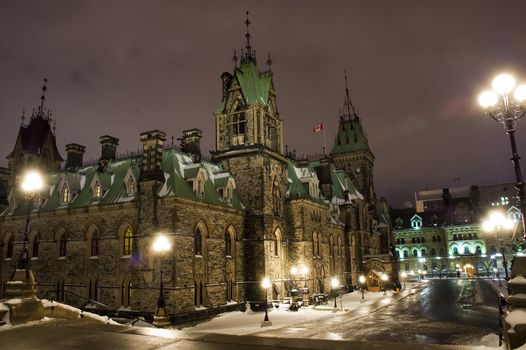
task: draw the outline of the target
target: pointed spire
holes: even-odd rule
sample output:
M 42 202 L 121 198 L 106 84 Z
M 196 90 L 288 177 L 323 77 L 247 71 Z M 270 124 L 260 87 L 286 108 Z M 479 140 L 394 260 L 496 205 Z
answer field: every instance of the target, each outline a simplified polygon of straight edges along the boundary
M 346 70 L 344 70 L 345 86 L 345 94 L 346 92 L 344 104 L 343 116 L 348 118 L 349 120 L 352 119 L 356 119 L 358 118 L 358 114 L 351 100 L 349 91 L 348 87 L 348 83 Z
M 44 85 L 42 87 L 42 93 L 41 100 L 40 111 L 42 111 L 44 107 L 44 102 L 46 98 L 45 99 L 45 94 L 47 90 L 47 78 L 44 78 Z
M 268 55 L 266 63 L 268 66 L 268 70 L 271 74 L 272 71 L 271 66 L 273 62 L 271 58 L 270 53 L 268 53 Z
M 244 55 L 242 49 L 241 60 L 241 65 L 242 63 L 251 61 L 255 63 L 256 63 L 256 60 L 255 51 L 253 51 L 250 43 L 251 33 L 250 35 L 249 28 L 251 23 L 249 19 L 249 11 L 246 11 L 246 19 L 244 23 L 246 24 L 246 32 L 245 36 L 246 40 Z
M 233 55 L 232 60 L 234 63 L 234 69 L 238 68 L 237 67 L 237 63 L 239 56 L 238 58 L 237 53 L 235 49 L 234 50 L 234 51 Z

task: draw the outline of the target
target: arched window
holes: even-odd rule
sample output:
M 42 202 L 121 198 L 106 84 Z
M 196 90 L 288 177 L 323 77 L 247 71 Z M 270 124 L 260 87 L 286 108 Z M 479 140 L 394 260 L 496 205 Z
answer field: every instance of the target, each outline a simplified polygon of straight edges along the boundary
M 90 256 L 98 256 L 99 254 L 99 232 L 96 228 L 93 233 L 92 233 L 90 245 Z
M 280 215 L 281 213 L 281 194 L 280 185 L 278 180 L 276 176 L 273 182 L 272 190 L 273 210 L 274 215 Z
M 416 240 L 417 243 L 421 243 L 420 237 L 417 237 Z
M 274 249 L 274 255 L 276 256 L 280 256 L 281 250 L 281 233 L 279 228 L 276 228 L 275 232 Z
M 477 255 L 481 255 L 482 254 L 482 250 L 480 246 L 476 246 L 476 253 Z
M 426 256 L 426 251 L 427 250 L 423 249 L 421 251 L 421 256 L 424 257 Z
M 471 252 L 469 246 L 465 245 L 464 248 L 464 253 L 462 254 L 471 254 Z
M 233 242 L 232 235 L 229 228 L 229 230 L 226 231 L 225 236 L 225 254 L 227 257 L 231 257 L 233 255 L 232 252 L 232 248 Z
M 416 243 L 416 241 L 415 237 L 413 237 L 411 238 L 412 242 L 412 243 Z
M 11 259 L 12 259 L 14 251 L 14 237 L 11 235 L 9 235 L 7 240 L 6 247 L 6 258 Z
M 413 251 L 413 257 L 418 257 L 418 252 L 415 248 Z
M 456 247 L 453 247 L 453 255 L 459 255 L 458 247 L 454 246 Z
M 246 122 L 245 115 L 241 101 L 238 101 L 235 111 L 232 117 L 232 135 L 235 136 L 240 135 L 244 135 L 246 127 Z
M 435 248 L 431 248 L 430 252 L 431 256 L 436 256 L 436 249 Z
M 313 232 L 313 256 L 319 256 L 319 252 L 318 237 L 316 232 Z
M 128 255 L 132 255 L 133 249 L 133 232 L 132 228 L 128 226 L 124 234 L 123 239 L 123 255 L 128 256 Z
M 64 232 L 60 235 L 58 243 L 59 257 L 65 257 L 67 253 L 67 234 Z
M 409 257 L 409 253 L 408 250 L 404 250 L 403 253 L 404 258 L 408 258 Z
M 421 243 L 425 243 L 426 239 L 425 241 L 425 237 L 421 237 Z
M 194 255 L 202 255 L 202 234 L 200 226 L 199 225 L 195 227 L 194 234 Z
M 69 188 L 67 183 L 64 183 L 61 189 L 61 202 L 62 204 L 69 203 L 71 199 L 71 196 Z
M 132 194 L 136 192 L 136 183 L 134 177 L 130 175 L 127 180 L 127 192 L 128 194 Z
M 96 181 L 93 188 L 93 196 L 96 198 L 101 198 L 102 196 L 102 188 L 99 181 Z
M 37 257 L 39 256 L 39 243 L 40 245 L 39 235 L 40 234 L 36 233 L 33 238 L 31 252 L 32 250 L 32 257 L 36 258 Z
M 396 257 L 399 258 L 400 258 L 400 251 L 396 250 Z

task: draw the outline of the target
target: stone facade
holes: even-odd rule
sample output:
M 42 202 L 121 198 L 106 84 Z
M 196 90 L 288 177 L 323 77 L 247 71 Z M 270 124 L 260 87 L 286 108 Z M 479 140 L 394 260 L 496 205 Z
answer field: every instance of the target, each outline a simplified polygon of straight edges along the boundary
M 372 269 L 390 274 L 396 282 L 396 269 L 389 249 L 393 240 L 388 211 L 382 214 L 372 186 L 372 167 L 374 158 L 360 125 L 361 148 L 338 148 L 338 157 L 356 157 L 367 170 L 359 175 L 327 156 L 322 159 L 300 160 L 285 152 L 282 120 L 278 112 L 272 72 L 259 72 L 254 52 L 247 46 L 240 65 L 232 73 L 223 73 L 223 99 L 216 113 L 216 147 L 211 161 L 204 161 L 198 144 L 203 132 L 197 129 L 184 130 L 182 148 L 164 146 L 165 132 L 153 130 L 141 134 L 142 152 L 121 158 L 115 155 L 119 139 L 106 135 L 101 138 L 102 152 L 98 164 L 82 164 L 83 145 L 68 144 L 68 158 L 64 170 L 55 169 L 60 154 L 54 155 L 51 169 L 47 163 L 39 164 L 37 154 L 30 165 L 20 161 L 31 149 L 18 142 L 10 157 L 9 206 L 0 214 L 0 279 L 5 282 L 10 279 L 13 264 L 23 246 L 27 200 L 19 188 L 22 172 L 32 165 L 45 173 L 45 188 L 35 198 L 29 236 L 31 263 L 41 297 L 59 299 L 78 306 L 86 304 L 97 308 L 97 302 L 116 308 L 122 307 L 144 313 L 155 313 L 162 269 L 167 311 L 173 315 L 208 308 L 217 308 L 232 301 L 241 302 L 288 298 L 301 281 L 308 295 L 331 292 L 331 279 L 337 277 L 343 288 L 357 283 L 358 277 Z M 153 241 L 160 232 L 172 243 L 170 252 L 160 256 L 152 251 Z M 49 130 L 41 126 L 50 121 L 42 115 L 34 115 L 25 130 Z M 271 288 L 266 291 L 261 288 L 263 278 L 270 278 Z

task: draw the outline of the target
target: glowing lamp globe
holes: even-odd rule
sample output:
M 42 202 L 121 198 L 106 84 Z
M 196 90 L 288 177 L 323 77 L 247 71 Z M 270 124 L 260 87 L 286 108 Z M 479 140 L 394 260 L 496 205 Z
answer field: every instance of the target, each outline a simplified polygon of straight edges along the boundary
M 361 284 L 365 283 L 366 279 L 365 280 L 365 276 L 361 275 L 360 277 L 359 275 L 359 281 Z
M 407 273 L 405 271 L 401 273 L 402 278 L 406 278 L 407 277 Z
M 301 269 L 302 274 L 305 275 L 308 273 L 308 267 L 306 266 L 302 266 Z
M 502 223 L 502 227 L 506 230 L 510 230 L 514 228 L 514 222 L 512 220 L 508 219 L 504 219 L 504 221 Z
M 515 86 L 515 79 L 512 75 L 508 74 L 500 74 L 493 80 L 492 85 L 493 89 L 498 93 L 502 95 L 503 95 L 507 94 L 511 92 Z
M 487 90 L 487 91 L 482 92 L 479 96 L 478 100 L 480 105 L 484 108 L 492 107 L 493 106 L 498 103 L 498 98 L 497 94 L 492 91 Z
M 290 271 L 292 275 L 296 275 L 298 272 L 298 270 L 296 266 L 292 266 L 290 270 Z
M 30 171 L 24 175 L 23 181 L 21 186 L 23 191 L 28 193 L 32 192 L 36 192 L 42 189 L 43 185 L 43 180 L 41 174 L 36 171 Z
M 262 288 L 266 289 L 270 288 L 271 284 L 269 279 L 270 278 L 266 277 L 262 280 L 261 287 L 262 285 Z
M 169 251 L 171 248 L 171 244 L 167 238 L 163 235 L 158 235 L 155 240 L 154 240 L 153 247 L 152 247 L 155 252 L 162 253 Z
M 386 281 L 388 280 L 388 276 L 385 274 L 384 273 L 381 277 L 381 280 L 385 282 Z
M 331 279 L 331 287 L 334 288 L 335 288 L 339 286 L 339 282 L 338 278 L 335 277 Z
M 497 225 L 498 225 L 504 222 L 505 218 L 504 214 L 500 212 L 493 212 L 492 214 L 491 212 L 490 218 L 491 222 L 492 222 Z
M 526 84 L 524 84 L 517 87 L 514 92 L 514 97 L 517 102 L 522 102 L 526 101 Z
M 495 230 L 495 224 L 489 220 L 487 220 L 483 222 L 482 227 L 483 231 L 487 232 L 491 232 Z

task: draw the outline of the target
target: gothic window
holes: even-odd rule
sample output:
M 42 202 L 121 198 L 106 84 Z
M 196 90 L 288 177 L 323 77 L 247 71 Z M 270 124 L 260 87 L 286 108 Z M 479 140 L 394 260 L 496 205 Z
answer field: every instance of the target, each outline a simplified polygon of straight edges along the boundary
M 426 251 L 427 250 L 423 249 L 421 251 L 421 256 L 424 257 L 426 256 Z
M 415 248 L 415 250 L 413 250 L 413 255 L 414 257 L 418 257 L 418 252 Z
M 91 237 L 90 246 L 90 256 L 98 256 L 99 254 L 99 231 L 96 229 L 95 229 Z
M 225 255 L 228 257 L 232 257 L 233 255 L 233 233 L 231 232 L 231 228 L 230 228 L 226 231 L 225 236 Z
M 71 195 L 70 190 L 67 183 L 64 183 L 61 189 L 60 196 L 61 203 L 64 204 L 69 203 L 71 199 Z
M 409 256 L 409 252 L 406 250 L 403 251 L 403 256 L 404 258 L 408 258 Z
M 198 256 L 202 255 L 202 235 L 201 228 L 198 226 L 196 226 L 194 233 L 194 255 L 198 255 Z
M 421 240 L 420 238 L 421 243 L 425 243 L 425 237 L 421 237 Z
M 243 111 L 243 107 L 240 102 L 239 100 L 234 113 L 232 116 L 232 120 L 231 124 L 232 128 L 232 135 L 236 136 L 237 135 L 244 135 L 246 127 L 246 123 L 245 112 Z
M 60 235 L 58 244 L 59 248 L 59 257 L 65 257 L 67 252 L 67 234 L 64 232 Z
M 468 255 L 466 254 L 471 254 L 471 252 L 469 246 L 465 245 L 464 247 L 464 251 L 463 254 Z
M 435 248 L 431 248 L 430 253 L 431 256 L 436 256 L 436 249 Z
M 128 194 L 132 194 L 136 192 L 136 183 L 134 177 L 130 175 L 127 180 L 126 186 L 127 188 L 127 192 Z
M 278 180 L 276 176 L 273 182 L 272 190 L 273 210 L 274 215 L 278 215 L 278 217 L 281 213 L 281 194 L 280 185 Z
M 205 188 L 206 175 L 204 170 L 199 170 L 198 174 L 195 180 L 196 182 L 196 184 L 194 188 L 194 192 L 195 194 L 200 196 L 204 196 Z
M 420 237 L 417 237 L 416 239 L 416 243 L 421 243 Z
M 39 256 L 39 246 L 40 244 L 39 235 L 40 234 L 36 233 L 33 238 L 31 252 L 32 250 L 32 257 L 36 257 L 35 258 Z
M 96 280 L 90 280 L 88 286 L 88 299 L 95 300 L 93 301 L 98 301 L 98 281 Z
M 123 255 L 125 256 L 132 255 L 133 247 L 133 231 L 131 227 L 127 227 L 123 237 Z
M 274 238 L 274 255 L 276 256 L 280 256 L 281 250 L 281 233 L 278 227 L 275 231 Z
M 14 237 L 11 235 L 9 235 L 7 240 L 6 247 L 6 258 L 10 259 L 13 257 L 14 249 Z
M 98 199 L 102 197 L 102 188 L 99 181 L 96 181 L 93 187 L 93 196 Z
M 480 246 L 476 246 L 476 251 L 474 252 L 478 255 L 481 255 L 482 254 L 482 250 Z
M 453 255 L 457 256 L 458 255 L 459 255 L 458 247 L 455 246 L 453 249 Z

